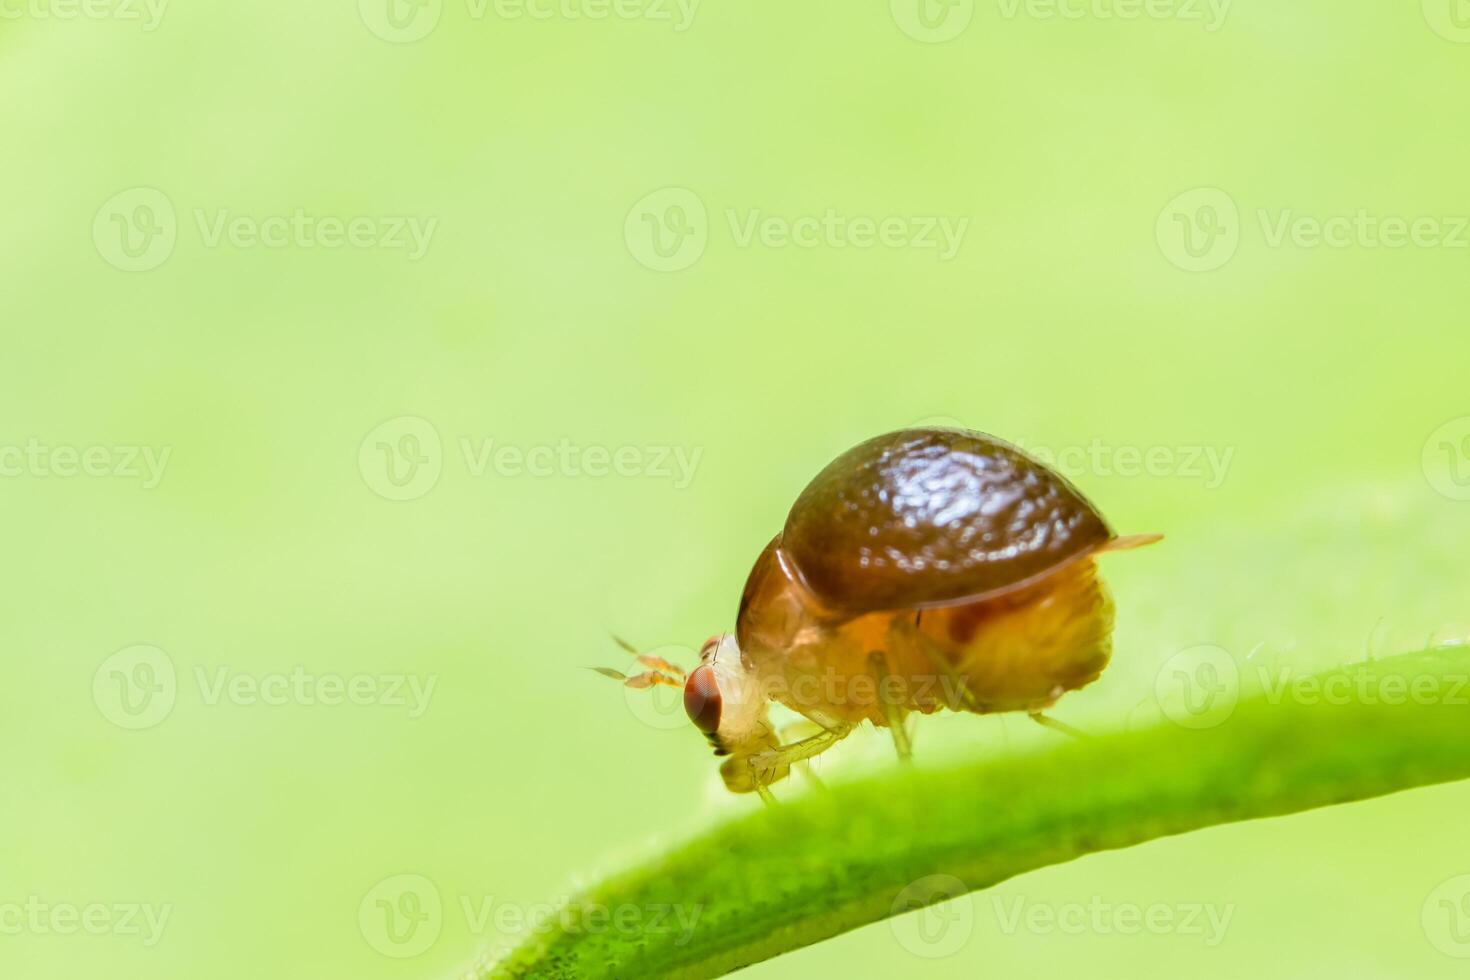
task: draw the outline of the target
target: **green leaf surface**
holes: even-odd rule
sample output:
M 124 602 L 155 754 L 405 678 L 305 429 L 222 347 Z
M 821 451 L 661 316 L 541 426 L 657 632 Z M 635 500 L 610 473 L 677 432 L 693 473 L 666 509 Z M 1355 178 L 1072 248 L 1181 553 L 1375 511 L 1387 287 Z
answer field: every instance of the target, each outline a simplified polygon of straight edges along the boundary
M 897 768 L 724 822 L 584 890 L 500 961 L 471 973 L 475 977 L 713 977 L 897 914 L 1048 865 L 1218 824 L 1291 813 L 1470 777 L 1470 647 L 1452 646 L 1361 663 L 1319 675 L 1277 675 L 1197 729 L 1167 721 L 1150 728 L 1058 744 L 1047 750 L 932 770 Z M 643 929 L 616 928 L 611 915 L 632 908 Z

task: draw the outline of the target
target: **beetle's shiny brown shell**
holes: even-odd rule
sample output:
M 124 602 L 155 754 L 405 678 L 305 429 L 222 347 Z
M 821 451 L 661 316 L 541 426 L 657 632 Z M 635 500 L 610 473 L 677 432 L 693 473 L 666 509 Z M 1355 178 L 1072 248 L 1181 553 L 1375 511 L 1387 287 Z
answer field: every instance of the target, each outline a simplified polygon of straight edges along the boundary
M 958 429 L 922 428 L 902 430 L 867 440 L 837 457 L 815 477 L 795 502 L 777 544 L 787 566 L 824 607 L 843 614 L 930 607 L 984 598 L 1019 586 L 1096 549 L 1114 536 L 1092 504 L 1061 476 L 1008 443 L 983 433 Z

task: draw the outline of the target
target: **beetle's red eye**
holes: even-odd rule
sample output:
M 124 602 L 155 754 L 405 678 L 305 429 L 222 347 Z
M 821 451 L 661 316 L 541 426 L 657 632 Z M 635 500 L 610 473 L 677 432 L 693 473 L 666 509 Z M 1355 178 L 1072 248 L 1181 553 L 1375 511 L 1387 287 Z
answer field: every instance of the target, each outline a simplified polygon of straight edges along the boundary
M 722 706 L 722 701 L 713 666 L 706 664 L 694 669 L 687 678 L 684 691 L 684 704 L 686 712 L 696 727 L 705 734 L 715 734 L 718 730 Z

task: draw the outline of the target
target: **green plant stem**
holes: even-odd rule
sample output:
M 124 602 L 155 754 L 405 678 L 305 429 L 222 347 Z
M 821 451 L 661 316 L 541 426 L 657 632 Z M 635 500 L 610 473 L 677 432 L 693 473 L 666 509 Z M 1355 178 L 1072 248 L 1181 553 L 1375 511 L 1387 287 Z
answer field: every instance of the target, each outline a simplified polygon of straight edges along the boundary
M 1342 677 L 1322 694 L 1263 693 L 1241 700 L 1222 725 L 1195 731 L 1167 722 L 1145 731 L 1104 735 L 1037 753 L 934 770 L 898 768 L 724 823 L 662 852 L 638 867 L 606 879 L 573 899 L 553 928 L 537 930 L 500 962 L 473 974 L 478 977 L 713 977 L 895 914 L 894 901 L 909 884 L 932 873 L 954 876 L 970 889 L 984 888 L 1026 871 L 1211 825 L 1296 812 L 1470 777 L 1470 648 L 1448 648 L 1356 665 L 1320 678 Z M 647 928 L 634 932 L 584 914 L 635 906 Z M 698 920 L 686 929 L 673 914 L 654 927 L 655 911 L 666 907 Z

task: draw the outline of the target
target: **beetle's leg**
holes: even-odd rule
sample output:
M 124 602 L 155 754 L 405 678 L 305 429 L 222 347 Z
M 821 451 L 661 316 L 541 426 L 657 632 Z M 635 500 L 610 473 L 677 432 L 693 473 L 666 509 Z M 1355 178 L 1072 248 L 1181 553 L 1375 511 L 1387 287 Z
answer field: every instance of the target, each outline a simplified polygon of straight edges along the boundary
M 1032 712 L 1028 715 L 1032 720 L 1044 727 L 1054 730 L 1073 738 L 1082 739 L 1087 739 L 1091 737 L 1086 733 L 1068 724 L 1038 712 Z
M 905 725 L 906 720 L 904 711 L 893 682 L 888 679 L 893 676 L 884 652 L 879 649 L 869 652 L 869 665 L 877 684 L 877 698 L 881 706 L 900 761 L 906 762 L 911 760 L 912 748 Z
M 822 733 L 828 730 L 825 727 L 814 721 L 807 719 L 802 719 L 787 723 L 780 728 L 778 734 L 782 744 L 790 744 Z
M 792 722 L 782 727 L 779 732 L 779 738 L 784 743 L 813 736 L 827 729 L 813 721 L 806 719 Z M 805 760 L 798 765 L 804 777 L 819 788 L 825 788 L 825 784 L 817 775 L 811 765 L 811 760 Z
M 817 734 L 800 741 L 753 754 L 747 760 L 754 782 L 764 799 L 769 792 L 763 789 L 772 780 L 768 777 L 782 766 L 786 766 L 815 757 L 848 735 L 854 726 L 850 724 L 843 724 L 825 729 Z
M 952 711 L 962 708 L 979 713 L 979 707 L 964 677 L 941 649 L 936 646 L 918 627 L 917 623 L 904 620 L 894 622 L 893 629 L 903 634 L 903 639 L 922 652 L 935 668 L 945 675 L 948 683 L 945 687 L 945 700 Z

